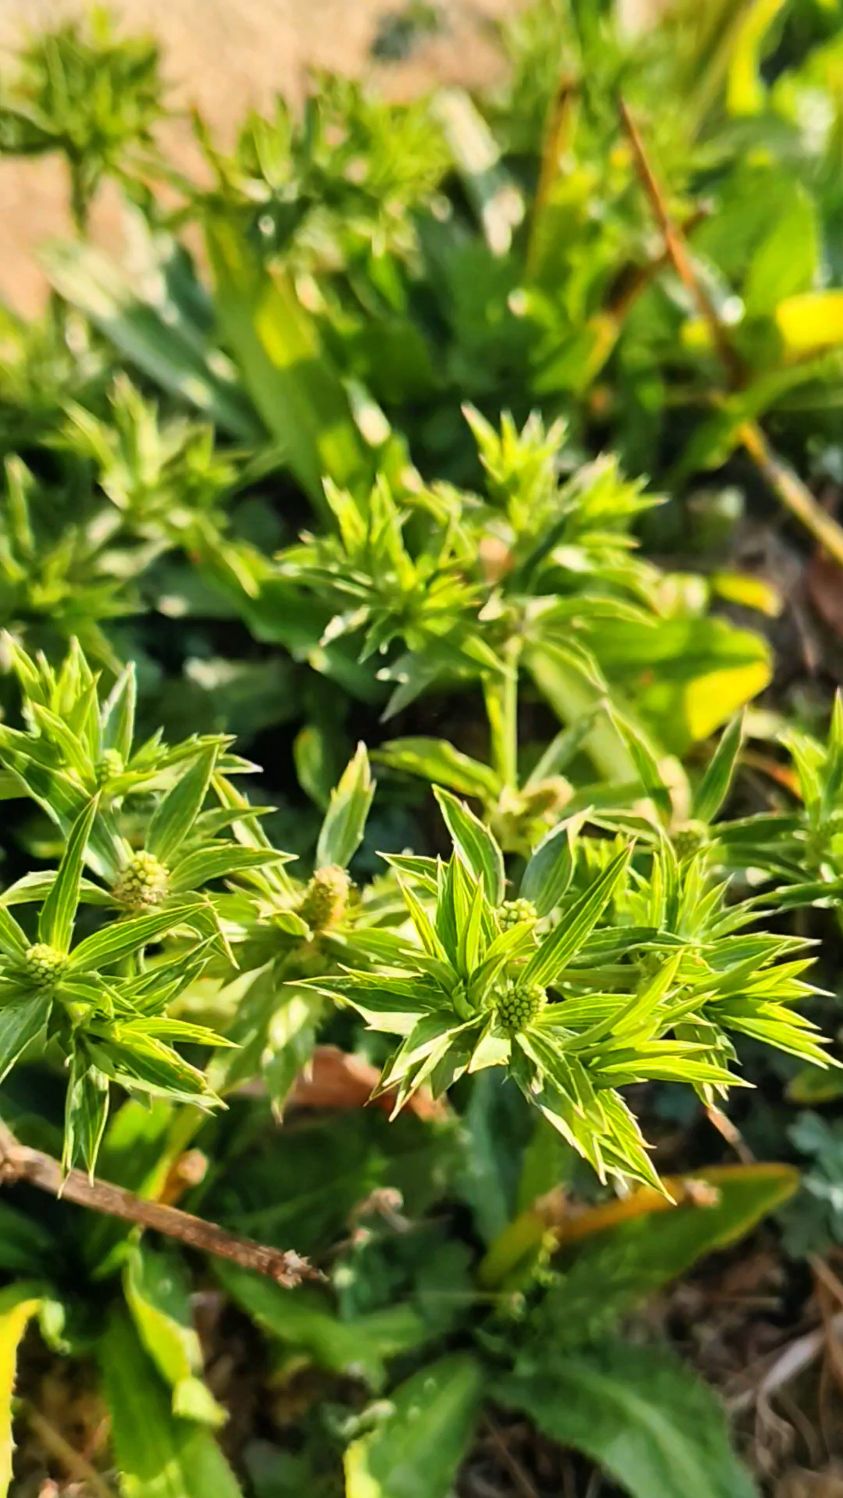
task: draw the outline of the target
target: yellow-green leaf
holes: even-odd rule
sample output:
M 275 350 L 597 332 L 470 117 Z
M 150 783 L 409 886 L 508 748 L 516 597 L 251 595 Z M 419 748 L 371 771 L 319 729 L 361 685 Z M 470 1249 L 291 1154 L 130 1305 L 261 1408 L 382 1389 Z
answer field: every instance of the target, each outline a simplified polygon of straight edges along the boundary
M 11 1286 L 0 1292 L 0 1423 L 0 1498 L 5 1498 L 12 1478 L 13 1437 L 12 1432 L 12 1402 L 16 1372 L 17 1349 L 30 1319 L 38 1310 L 41 1300 L 35 1286 L 22 1284 Z

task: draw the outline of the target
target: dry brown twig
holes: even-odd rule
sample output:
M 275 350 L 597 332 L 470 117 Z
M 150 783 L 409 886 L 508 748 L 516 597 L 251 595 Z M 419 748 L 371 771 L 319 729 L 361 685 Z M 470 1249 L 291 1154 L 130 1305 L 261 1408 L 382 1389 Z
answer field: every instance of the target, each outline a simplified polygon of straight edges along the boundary
M 503 1433 L 490 1416 L 485 1416 L 484 1423 L 492 1444 L 498 1456 L 512 1478 L 515 1486 L 522 1498 L 539 1498 L 537 1490 L 515 1454 L 510 1449 Z
M 665 193 L 653 168 L 638 127 L 624 100 L 620 98 L 619 107 L 622 124 L 631 148 L 636 171 L 663 237 L 667 256 L 675 272 L 693 300 L 707 327 L 732 389 L 740 388 L 744 376 L 743 365 L 731 345 L 726 328 L 697 271 L 683 231 L 673 220 Z M 779 500 L 838 564 L 843 566 L 843 529 L 823 508 L 800 478 L 775 452 L 760 425 L 754 420 L 746 419 L 738 423 L 736 435 L 758 471 Z
M 43 1152 L 21 1144 L 4 1123 L 0 1122 L 0 1184 L 27 1183 L 54 1196 L 163 1234 L 199 1251 L 227 1259 L 272 1279 L 281 1286 L 292 1287 L 307 1279 L 318 1279 L 322 1276 L 305 1258 L 290 1250 L 283 1251 L 231 1233 L 216 1224 L 159 1201 L 146 1200 L 117 1185 L 94 1179 L 75 1169 L 65 1172 L 57 1159 Z
M 82 1491 L 92 1498 L 113 1498 L 113 1490 L 103 1477 L 79 1451 L 28 1401 L 19 1401 L 20 1409 L 34 1436 L 46 1452 L 60 1464 L 71 1479 L 84 1485 Z

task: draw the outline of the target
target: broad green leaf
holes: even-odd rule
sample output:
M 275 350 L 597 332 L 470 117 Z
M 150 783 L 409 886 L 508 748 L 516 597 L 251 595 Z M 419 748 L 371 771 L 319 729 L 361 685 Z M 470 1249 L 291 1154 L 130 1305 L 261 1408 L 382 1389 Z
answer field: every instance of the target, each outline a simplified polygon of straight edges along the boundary
M 421 737 L 413 737 L 393 740 L 381 746 L 372 757 L 394 769 L 406 771 L 459 793 L 481 799 L 496 798 L 500 790 L 499 778 L 490 767 L 458 750 L 446 740 Z
M 699 784 L 694 792 L 692 807 L 694 817 L 709 824 L 716 817 L 728 795 L 741 747 L 743 731 L 743 715 L 739 714 L 726 729 Z
M 590 933 L 611 900 L 618 885 L 625 875 L 632 849 L 626 848 L 616 855 L 605 869 L 562 917 L 557 925 L 543 940 L 524 971 L 524 982 L 547 986 L 577 952 Z
M 822 291 L 809 291 L 784 298 L 776 307 L 774 315 L 776 326 L 787 353 L 798 358 L 817 350 L 834 347 L 843 343 L 843 290 L 833 289 Z
M 288 1291 L 257 1274 L 221 1260 L 213 1268 L 229 1294 L 266 1333 L 330 1372 L 360 1379 L 379 1390 L 385 1381 L 387 1361 L 421 1346 L 432 1336 L 431 1328 L 415 1308 L 405 1302 L 351 1318 L 342 1318 L 325 1295 L 309 1290 Z
M 99 798 L 95 797 L 79 816 L 71 831 L 55 880 L 39 913 L 38 928 L 38 939 L 64 954 L 69 950 L 79 898 L 86 851 L 91 829 L 98 810 Z
M 242 1498 L 241 1491 L 211 1432 L 204 1425 L 173 1415 L 169 1391 L 151 1361 L 127 1313 L 114 1308 L 98 1350 L 107 1405 L 111 1420 L 111 1432 L 122 1498 L 218 1498 Z
M 817 206 L 811 194 L 795 181 L 790 193 L 771 218 L 771 226 L 751 260 L 744 287 L 745 312 L 747 317 L 775 315 L 779 305 L 789 297 L 811 291 L 818 271 L 821 248 Z
M 526 1414 L 544 1435 L 564 1446 L 580 1450 L 605 1469 L 634 1498 L 752 1498 L 757 1489 L 731 1449 L 726 1417 L 714 1394 L 667 1349 L 611 1342 L 558 1357 L 551 1352 L 526 1364 L 525 1370 L 498 1381 L 492 1391 L 498 1403 Z
M 41 1297 L 38 1287 L 20 1283 L 0 1290 L 0 1498 L 6 1498 L 12 1479 L 13 1436 L 12 1431 L 12 1404 L 15 1382 L 18 1346 L 30 1320 L 40 1307 Z
M 761 635 L 709 615 L 677 616 L 643 628 L 630 622 L 619 628 L 598 627 L 591 631 L 592 645 L 608 678 L 635 702 L 635 718 L 651 730 L 658 745 L 682 755 L 693 742 L 711 735 L 769 683 L 771 675 L 770 649 Z
M 36 1038 L 45 1026 L 51 1010 L 53 1000 L 49 993 L 37 992 L 28 997 L 0 1003 L 0 1082 L 4 1079 L 32 1041 Z
M 434 794 L 453 841 L 457 855 L 475 876 L 483 882 L 489 900 L 496 905 L 502 901 L 505 888 L 503 855 L 492 833 L 466 805 L 442 787 L 435 786 Z
M 375 1428 L 351 1444 L 345 1454 L 346 1498 L 447 1498 L 452 1493 L 458 1470 L 469 1448 L 481 1402 L 485 1379 L 481 1364 L 468 1354 L 455 1354 L 428 1365 L 397 1388 L 391 1395 L 389 1413 Z
M 279 267 L 272 273 L 259 263 L 233 223 L 217 217 L 207 225 L 207 242 L 216 284 L 216 304 L 221 330 L 250 395 L 269 432 L 279 442 L 291 469 L 310 497 L 320 503 L 322 478 L 329 477 L 342 487 L 352 487 L 370 473 L 371 466 L 345 390 L 321 343 L 317 326 L 298 298 L 291 275 Z
M 316 869 L 334 865 L 347 867 L 362 840 L 369 811 L 375 792 L 365 745 L 361 743 L 331 795 L 329 807 L 324 819 L 317 844 Z
M 798 1184 L 798 1172 L 791 1166 L 763 1164 L 712 1168 L 686 1181 L 664 1181 L 664 1187 L 678 1200 L 678 1206 L 646 1187 L 621 1203 L 604 1204 L 585 1213 L 580 1222 L 559 1233 L 560 1252 L 566 1265 L 564 1282 L 545 1299 L 542 1315 L 554 1323 L 554 1337 L 560 1345 L 580 1344 L 612 1328 L 624 1313 L 682 1274 L 705 1254 L 735 1242 L 792 1195 Z
M 217 746 L 210 746 L 202 752 L 161 800 L 150 822 L 146 840 L 146 849 L 166 864 L 179 852 L 203 805 L 214 769 L 218 753 Z
M 134 1244 L 124 1267 L 123 1282 L 126 1301 L 140 1339 L 159 1372 L 171 1387 L 173 1414 L 215 1426 L 223 1424 L 227 1415 L 202 1380 L 203 1359 L 199 1339 L 191 1320 L 189 1281 L 176 1254 L 152 1249 L 142 1241 Z

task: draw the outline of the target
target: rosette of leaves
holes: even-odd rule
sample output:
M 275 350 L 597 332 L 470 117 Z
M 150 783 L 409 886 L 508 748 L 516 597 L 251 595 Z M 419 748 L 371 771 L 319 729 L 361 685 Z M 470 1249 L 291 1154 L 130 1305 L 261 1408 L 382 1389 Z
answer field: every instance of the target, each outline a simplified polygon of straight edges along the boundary
M 58 671 L 43 658 L 34 659 L 9 638 L 6 645 L 22 691 L 23 730 L 0 724 L 0 761 L 7 778 L 6 795 L 23 794 L 32 798 L 66 835 L 90 797 L 98 793 L 100 809 L 86 846 L 85 861 L 107 888 L 98 895 L 85 884 L 82 897 L 104 899 L 107 895 L 120 909 L 143 909 L 203 888 L 208 883 L 286 856 L 273 849 L 247 849 L 226 833 L 236 814 L 220 805 L 204 807 L 216 774 L 232 775 L 254 767 L 229 751 L 230 738 L 218 735 L 195 736 L 170 747 L 158 732 L 140 744 L 135 743 L 136 681 L 132 665 L 123 670 L 109 693 L 102 698 L 99 680 L 76 641 Z M 43 882 L 38 876 L 24 880 L 5 898 L 22 899 L 36 895 Z
M 336 531 L 308 536 L 279 556 L 280 607 L 285 583 L 325 610 L 320 649 L 344 639 L 358 641 L 358 659 L 387 658 L 376 675 L 394 686 L 385 715 L 397 713 L 435 683 L 479 678 L 487 694 L 516 688 L 520 665 L 565 723 L 582 717 L 609 693 L 621 703 L 629 702 L 670 749 L 681 749 L 711 731 L 769 680 L 768 650 L 760 637 L 701 612 L 699 592 L 636 555 L 632 524 L 658 501 L 622 476 L 614 459 L 604 458 L 570 473 L 562 426 L 531 417 L 520 432 L 508 416 L 497 430 L 471 410 L 468 416 L 487 478 L 485 497 L 443 485 L 390 484 L 382 476 L 368 500 L 330 485 L 325 488 Z M 592 734 L 587 745 L 602 769 L 616 770 L 611 753 Z M 651 683 L 654 660 L 662 667 L 658 689 Z
M 488 828 L 461 801 L 441 789 L 436 795 L 455 845 L 449 861 L 392 857 L 409 917 L 406 929 L 376 933 L 369 946 L 371 966 L 312 981 L 319 990 L 358 1009 L 372 1028 L 403 1037 L 381 1076 L 380 1091 L 394 1091 L 397 1110 L 426 1082 L 440 1095 L 462 1075 L 493 1066 L 505 1066 L 518 1087 L 603 1178 L 610 1173 L 657 1183 L 638 1125 L 618 1089 L 653 1078 L 686 1083 L 708 1098 L 740 1083 L 730 1033 L 745 1033 L 823 1066 L 829 1060 L 812 1023 L 792 1007 L 813 991 L 801 976 L 810 963 L 802 939 L 744 930 L 758 915 L 752 902 L 730 908 L 702 853 L 682 865 L 666 840 L 654 851 L 578 834 L 573 820 L 549 834 L 527 863 L 516 897 L 508 900 L 503 853 Z
M 149 37 L 116 38 L 107 11 L 97 8 L 84 26 L 74 21 L 37 36 L 19 53 L 17 73 L 6 84 L 0 104 L 0 150 L 10 154 L 39 155 L 56 151 L 65 157 L 70 175 L 71 207 L 78 226 L 84 225 L 92 197 L 103 176 L 115 177 L 126 189 L 136 185 L 134 166 L 153 142 L 153 128 L 163 112 L 158 46 Z
M 0 1075 L 5 1076 L 27 1048 L 45 1030 L 69 1065 L 64 1159 L 69 1165 L 80 1156 L 92 1173 L 107 1116 L 111 1080 L 129 1091 L 212 1107 L 217 1101 L 202 1071 L 183 1059 L 170 1042 L 180 1040 L 214 1045 L 226 1043 L 204 1027 L 168 1017 L 165 1009 L 196 977 L 203 964 L 207 935 L 201 902 L 188 898 L 161 909 L 107 922 L 88 935 L 75 939 L 86 848 L 99 810 L 99 798 L 95 796 L 73 825 L 62 860 L 30 934 L 19 922 L 5 900 L 0 905 Z M 185 927 L 194 937 L 185 955 L 175 962 L 146 966 L 145 950 Z
M 202 122 L 197 120 L 199 139 L 217 182 L 209 197 L 240 213 L 264 256 L 284 253 L 291 265 L 311 272 L 318 266 L 328 290 L 341 272 L 353 277 L 340 303 L 345 308 L 347 334 L 352 333 L 355 310 L 359 324 L 365 323 L 354 281 L 362 275 L 377 280 L 377 261 L 394 256 L 404 261 L 418 249 L 413 212 L 429 204 L 450 162 L 444 136 L 425 100 L 396 106 L 363 87 L 357 80 L 322 73 L 300 113 L 279 96 L 270 115 L 249 114 L 243 122 L 233 155 L 227 157 L 215 146 Z M 390 292 L 387 284 L 380 290 L 384 310 L 389 306 Z

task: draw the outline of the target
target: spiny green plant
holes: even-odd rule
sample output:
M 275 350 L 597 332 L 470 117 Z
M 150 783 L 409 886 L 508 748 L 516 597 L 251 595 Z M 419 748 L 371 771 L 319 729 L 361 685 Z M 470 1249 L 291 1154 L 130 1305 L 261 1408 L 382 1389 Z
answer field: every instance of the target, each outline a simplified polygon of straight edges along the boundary
M 316 1037 L 321 995 L 353 1004 L 376 1029 L 404 1037 L 380 1078 L 399 1108 L 428 1080 L 439 1094 L 465 1074 L 500 1065 L 595 1169 L 657 1183 L 635 1121 L 617 1088 L 655 1078 L 689 1083 L 709 1099 L 734 1084 L 732 1032 L 746 1033 L 820 1065 L 828 1059 L 809 1021 L 792 1007 L 812 991 L 801 975 L 810 964 L 800 937 L 746 931 L 759 914 L 756 900 L 727 903 L 713 850 L 687 852 L 684 828 L 675 849 L 655 822 L 636 849 L 619 834 L 583 836 L 588 812 L 569 817 L 544 836 L 512 888 L 501 849 L 490 829 L 447 789 L 435 792 L 455 849 L 446 863 L 414 855 L 389 855 L 391 875 L 361 897 L 345 872 L 363 836 L 373 792 L 366 754 L 360 747 L 330 801 L 309 883 L 292 879 L 230 776 L 250 767 L 230 752 L 226 739 L 133 743 L 134 682 L 128 669 L 102 704 L 97 680 L 77 645 L 58 671 L 11 645 L 25 700 L 23 730 L 0 727 L 0 755 L 14 791 L 31 796 L 57 824 L 67 845 L 56 874 L 22 878 L 2 896 L 7 994 L 4 1070 L 8 1071 L 48 1019 L 76 1068 L 181 1096 L 206 1088 L 204 1079 L 166 1047 L 161 1036 L 211 1041 L 212 1033 L 166 1016 L 167 1007 L 207 968 L 223 1015 L 230 989 L 238 1004 L 227 1035 L 244 1048 L 209 1069 L 215 1085 L 229 1088 L 258 1068 L 275 1077 L 272 1093 L 279 1104 Z M 725 795 L 739 738 L 731 732 L 696 809 Z M 87 901 L 106 919 L 101 929 L 72 945 L 78 906 Z M 39 905 L 36 931 L 28 936 L 11 911 L 21 903 Z M 298 1019 L 281 1030 L 281 1049 L 267 1041 L 279 1014 L 296 1004 Z M 162 966 L 143 952 L 166 937 L 177 952 Z M 98 1107 L 107 1107 L 107 1089 L 98 1088 Z M 86 862 L 96 877 L 82 882 Z
M 444 1498 L 476 1429 L 481 1386 L 561 1443 L 583 1450 L 639 1498 L 748 1493 L 713 1401 L 661 1351 L 612 1340 L 619 1315 L 709 1249 L 733 1241 L 794 1189 L 793 1171 L 770 1165 L 659 1183 L 665 1155 L 646 1148 L 668 1079 L 692 1107 L 718 1105 L 732 1084 L 788 1073 L 794 1101 L 835 1096 L 839 1074 L 814 1023 L 833 1025 L 833 1002 L 811 983 L 809 941 L 840 908 L 840 709 L 826 738 L 755 713 L 729 720 L 771 680 L 765 616 L 780 606 L 773 589 L 733 564 L 733 526 L 746 492 L 761 512 L 760 476 L 817 528 L 816 508 L 756 424 L 770 414 L 783 453 L 807 479 L 837 477 L 839 42 L 822 7 L 676 6 L 660 29 L 634 38 L 606 7 L 551 0 L 515 23 L 509 78 L 474 98 L 452 88 L 410 105 L 385 103 L 353 84 L 320 80 L 303 109 L 250 117 L 229 154 L 196 122 L 213 181 L 199 186 L 162 159 L 151 139 L 160 104 L 154 47 L 69 27 L 31 46 L 0 107 L 2 148 L 64 154 L 79 226 L 106 176 L 131 201 L 132 261 L 119 265 L 81 238 L 46 255 L 55 296 L 42 323 L 2 316 L 0 440 L 9 475 L 0 531 L 3 697 L 0 784 L 8 815 L 0 912 L 2 1115 L 24 1142 L 85 1165 L 160 1207 L 190 1184 L 187 1205 L 236 1232 L 317 1255 L 331 1284 L 292 1293 L 232 1269 L 219 1282 L 269 1338 L 274 1384 L 263 1403 L 270 1448 L 235 1453 L 249 1492 L 321 1490 L 398 1492 L 411 1469 L 422 1498 Z M 238 1491 L 208 1428 L 223 1417 L 205 1382 L 190 1308 L 209 1271 L 130 1229 L 10 1188 L 0 1204 L 0 1268 L 20 1280 L 0 1293 L 0 1331 L 9 1350 L 36 1313 L 50 1351 L 101 1363 L 121 1488 L 130 1496 L 169 1481 L 177 1498 Z M 375 1108 L 274 1129 L 331 1065 L 348 1091 L 378 1077 Z M 315 1369 L 316 1403 L 342 1420 L 304 1412 L 291 1445 L 275 1423 L 278 1360 Z M 267 790 L 247 796 L 231 732 L 268 765 Z M 568 1195 L 599 1200 L 566 1237 Z M 345 1380 L 391 1395 L 365 1411 Z M 663 216 L 688 259 L 684 277 L 663 238 Z M 186 228 L 207 243 L 200 270 L 181 241 Z M 417 779 L 436 786 L 443 829 Z M 834 555 L 840 535 L 826 516 L 822 542 Z M 756 475 L 736 455 L 749 431 Z
M 36 34 L 19 54 L 17 75 L 7 84 L 0 106 L 0 150 L 32 156 L 52 152 L 63 154 L 69 168 L 71 209 L 78 228 L 84 227 L 92 198 L 103 176 L 112 176 L 125 187 L 132 183 L 138 152 L 151 145 L 153 128 L 163 112 L 158 48 L 150 38 L 116 38 L 107 10 L 94 7 L 86 24 L 71 21 L 54 31 Z

